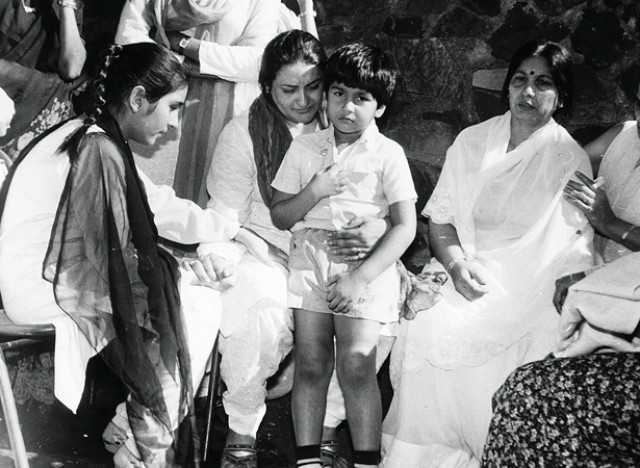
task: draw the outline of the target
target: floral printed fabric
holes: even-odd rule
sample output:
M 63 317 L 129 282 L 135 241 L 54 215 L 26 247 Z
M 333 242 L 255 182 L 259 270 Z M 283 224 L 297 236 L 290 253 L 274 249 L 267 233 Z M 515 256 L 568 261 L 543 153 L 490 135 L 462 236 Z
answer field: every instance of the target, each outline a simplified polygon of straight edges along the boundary
M 483 468 L 498 467 L 636 467 L 640 465 L 640 353 L 602 353 L 568 359 L 548 359 L 524 365 L 511 374 L 494 396 L 494 412 L 483 456 Z

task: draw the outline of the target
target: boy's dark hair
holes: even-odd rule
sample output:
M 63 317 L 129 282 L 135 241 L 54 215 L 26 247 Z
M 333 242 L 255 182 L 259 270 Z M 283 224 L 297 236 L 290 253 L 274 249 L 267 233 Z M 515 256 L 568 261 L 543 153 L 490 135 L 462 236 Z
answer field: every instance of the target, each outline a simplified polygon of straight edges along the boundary
M 543 39 L 539 39 L 526 43 L 517 50 L 511 58 L 506 77 L 503 84 L 502 93 L 503 101 L 508 104 L 509 100 L 509 85 L 512 78 L 518 68 L 525 60 L 535 57 L 540 57 L 546 60 L 548 65 L 555 85 L 558 90 L 558 106 L 556 110 L 558 114 L 563 113 L 568 114 L 572 108 L 574 91 L 573 86 L 572 61 L 571 56 L 568 50 L 560 44 L 555 42 Z
M 379 107 L 383 105 L 388 106 L 392 99 L 396 84 L 398 73 L 397 64 L 391 55 L 374 46 L 367 45 L 360 43 L 351 43 L 341 47 L 332 54 L 327 62 L 325 73 L 325 87 L 327 91 L 332 84 L 339 83 L 349 87 L 363 89 L 371 93 L 376 100 Z
M 309 33 L 304 31 L 294 29 L 280 34 L 271 40 L 267 45 L 262 56 L 261 66 L 259 74 L 259 81 L 262 91 L 265 96 L 269 96 L 269 91 L 276 76 L 282 67 L 293 64 L 299 61 L 312 65 L 317 65 L 322 69 L 327 59 L 326 54 L 322 45 L 319 40 Z

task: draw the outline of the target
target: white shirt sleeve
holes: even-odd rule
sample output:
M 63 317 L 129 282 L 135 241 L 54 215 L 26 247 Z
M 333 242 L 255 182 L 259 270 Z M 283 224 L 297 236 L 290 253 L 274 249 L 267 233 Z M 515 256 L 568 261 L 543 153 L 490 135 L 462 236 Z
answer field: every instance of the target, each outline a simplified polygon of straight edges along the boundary
M 227 80 L 237 82 L 254 82 L 258 81 L 258 76 L 262 54 L 266 45 L 277 33 L 280 9 L 278 0 L 256 0 L 252 10 L 247 12 L 248 18 L 241 38 L 229 46 L 207 41 L 202 41 L 199 50 L 200 71 L 204 74 L 214 75 Z
M 147 6 L 150 0 L 126 0 L 123 7 L 115 37 L 115 43 L 120 45 L 142 42 L 152 42 L 150 35 L 150 30 L 154 20 L 150 17 L 151 12 Z
M 299 163 L 300 145 L 295 138 L 291 144 L 284 157 L 271 185 L 275 189 L 281 192 L 289 194 L 298 194 L 302 189 L 302 178 L 301 169 Z
M 234 237 L 239 228 L 239 224 L 231 222 L 226 218 L 210 209 L 203 209 L 190 200 L 179 198 L 171 187 L 164 185 L 156 185 L 144 174 L 138 169 L 139 176 L 143 183 L 151 210 L 154 214 L 154 220 L 160 236 L 172 241 L 185 244 L 194 244 L 204 242 L 212 242 L 226 240 Z
M 249 215 L 252 195 L 256 178 L 256 171 L 251 141 L 247 126 L 247 121 L 244 116 L 235 119 L 228 123 L 220 134 L 213 156 L 206 183 L 210 198 L 207 207 L 213 209 L 223 215 L 233 223 L 244 224 Z
M 382 180 L 385 197 L 389 205 L 402 201 L 415 201 L 417 198 L 407 158 L 401 146 L 394 144 L 388 150 L 384 165 L 383 179 Z

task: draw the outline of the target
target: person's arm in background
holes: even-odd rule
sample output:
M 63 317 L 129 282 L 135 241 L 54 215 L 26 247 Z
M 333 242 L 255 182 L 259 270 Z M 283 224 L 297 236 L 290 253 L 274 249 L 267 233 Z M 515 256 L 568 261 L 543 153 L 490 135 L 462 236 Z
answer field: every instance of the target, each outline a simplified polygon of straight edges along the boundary
M 584 149 L 588 155 L 591 163 L 594 175 L 598 173 L 599 166 L 606 151 L 613 140 L 619 134 L 623 127 L 622 123 L 615 125 L 594 140 L 585 145 Z
M 278 0 L 260 0 L 254 2 L 254 6 L 249 15 L 242 37 L 233 44 L 226 45 L 190 38 L 183 51 L 185 56 L 199 64 L 199 70 L 201 74 L 216 76 L 223 79 L 236 82 L 257 82 L 261 57 L 265 46 L 277 33 L 279 5 Z M 174 33 L 168 35 L 172 50 L 179 51 L 179 42 L 183 35 Z
M 81 0 L 54 0 L 57 4 L 59 15 L 59 32 L 60 48 L 57 65 L 58 73 L 62 79 L 69 81 L 79 77 L 82 72 L 87 56 L 85 47 L 80 35 L 75 13 L 77 9 L 82 8 Z
M 153 20 L 147 7 L 149 0 L 125 0 L 116 32 L 116 36 L 114 40 L 116 44 L 131 44 L 135 42 L 147 42 L 151 41 L 149 34 Z
M 315 37 L 319 39 L 315 18 L 316 14 L 314 7 L 313 0 L 298 0 L 300 12 L 299 16 L 301 24 L 301 29 L 311 34 Z
M 634 251 L 640 251 L 640 226 L 623 220 L 616 216 L 612 209 L 603 185 L 603 180 L 598 177 L 594 180 L 580 172 L 576 173 L 577 180 L 570 180 L 564 190 L 564 196 L 568 201 L 582 211 L 595 230 L 600 234 Z
M 640 227 L 617 217 L 613 211 L 604 187 L 604 180 L 600 177 L 593 179 L 583 172 L 577 171 L 574 179 L 570 180 L 564 188 L 564 195 L 567 201 L 582 211 L 592 226 L 599 234 L 612 240 L 634 251 L 640 250 Z M 593 167 L 599 167 L 601 160 L 611 143 L 623 128 L 623 124 L 617 124 L 584 147 L 589 157 Z

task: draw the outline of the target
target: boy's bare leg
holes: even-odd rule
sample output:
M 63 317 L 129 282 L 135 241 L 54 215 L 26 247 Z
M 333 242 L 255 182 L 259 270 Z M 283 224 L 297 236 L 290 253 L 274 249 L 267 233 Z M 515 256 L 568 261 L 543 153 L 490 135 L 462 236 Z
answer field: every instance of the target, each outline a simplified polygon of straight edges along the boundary
M 334 316 L 334 325 L 336 337 L 336 367 L 339 381 L 343 391 L 352 440 L 355 452 L 379 452 L 381 433 L 381 419 L 382 415 L 381 400 L 376 375 L 376 349 L 380 336 L 380 322 L 364 319 L 357 319 L 340 316 Z M 356 463 L 355 467 L 364 466 L 378 466 L 374 464 Z
M 326 393 L 333 369 L 334 358 L 333 333 L 333 318 L 331 314 L 313 312 L 295 308 L 294 312 L 295 334 L 295 374 L 292 395 L 292 408 L 294 428 L 297 446 L 302 446 L 319 444 L 321 439 L 322 427 L 326 404 Z

